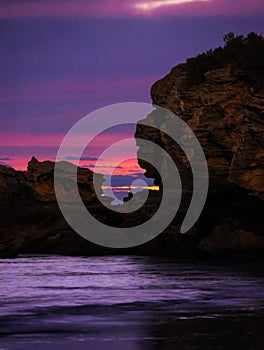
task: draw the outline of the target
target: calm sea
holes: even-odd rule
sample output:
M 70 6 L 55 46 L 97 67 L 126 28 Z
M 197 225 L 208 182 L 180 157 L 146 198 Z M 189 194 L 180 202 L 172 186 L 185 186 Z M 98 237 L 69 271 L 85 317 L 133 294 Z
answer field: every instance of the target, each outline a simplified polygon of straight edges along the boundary
M 9 349 L 41 350 L 60 349 L 122 350 L 213 349 L 240 349 L 264 350 L 264 268 L 261 264 L 234 263 L 180 262 L 162 258 L 123 256 L 92 257 L 30 256 L 23 256 L 17 259 L 0 260 L 0 350 Z

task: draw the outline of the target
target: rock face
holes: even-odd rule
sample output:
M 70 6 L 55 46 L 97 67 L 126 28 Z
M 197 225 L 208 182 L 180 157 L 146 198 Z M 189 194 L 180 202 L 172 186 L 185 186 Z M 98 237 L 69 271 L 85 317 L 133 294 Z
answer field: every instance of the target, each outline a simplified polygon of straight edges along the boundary
M 27 171 L 19 171 L 0 165 L 0 258 L 6 258 L 15 257 L 20 254 L 47 254 L 80 255 L 88 256 L 110 254 L 120 254 L 121 250 L 110 249 L 94 244 L 83 238 L 74 231 L 65 220 L 57 204 L 54 187 L 54 169 L 55 163 L 50 161 L 40 162 L 33 157 L 29 163 Z M 100 221 L 115 227 L 127 227 L 139 224 L 145 220 L 146 212 L 144 208 L 130 215 L 114 212 L 104 206 L 98 199 L 94 189 L 95 184 L 100 187 L 104 180 L 102 175 L 94 173 L 88 169 L 78 168 L 77 173 L 78 187 L 80 195 L 84 204 L 94 217 Z M 63 173 L 59 172 L 58 181 L 59 190 L 62 196 L 66 195 L 68 205 L 71 197 L 71 187 L 68 182 L 70 178 L 63 178 Z M 137 250 L 122 250 L 123 254 L 153 254 L 160 253 L 159 247 L 155 241 L 154 245 L 144 246 Z M 65 161 L 63 169 L 58 167 L 59 171 L 75 171 L 77 167 Z M 155 203 L 148 205 L 148 215 L 151 216 L 155 210 Z M 110 198 L 104 197 L 104 201 L 109 204 Z M 87 233 L 94 228 L 87 226 Z M 97 193 L 102 195 L 102 191 L 97 189 Z
M 204 83 L 184 88 L 184 80 L 186 76 L 184 65 L 180 65 L 172 70 L 170 74 L 155 84 L 151 91 L 154 104 L 169 109 L 182 118 L 192 129 L 201 143 L 205 152 L 211 176 L 224 176 L 228 182 L 235 184 L 248 190 L 263 198 L 264 190 L 264 139 L 263 135 L 264 111 L 264 89 L 255 93 L 251 86 L 240 77 L 241 72 L 233 72 L 231 66 L 206 72 Z
M 195 238 L 198 249 L 197 253 L 201 255 L 222 256 L 240 254 L 257 254 L 264 257 L 264 233 L 263 229 L 264 201 L 264 85 L 256 90 L 251 82 L 246 79 L 246 73 L 228 63 L 204 72 L 202 82 L 189 82 L 188 63 L 179 65 L 172 69 L 170 73 L 152 86 L 151 93 L 153 104 L 167 109 L 173 112 L 185 121 L 195 133 L 204 151 L 208 164 L 210 184 L 207 202 L 199 221 L 187 236 L 191 236 L 195 231 Z M 159 145 L 169 153 L 178 165 L 180 169 L 184 169 L 186 161 L 178 148 L 168 137 L 158 130 L 160 125 L 171 123 L 170 118 L 159 119 L 154 112 L 145 119 L 154 121 L 157 128 L 149 129 L 138 123 L 136 137 L 148 139 Z M 164 234 L 165 245 L 167 250 L 171 250 L 171 241 L 175 244 L 182 238 L 179 234 L 179 224 L 175 220 Z M 151 157 L 151 150 L 141 147 L 138 152 L 139 164 L 146 169 L 146 176 L 155 176 L 157 183 L 161 181 L 153 168 L 140 160 L 141 156 Z M 187 202 L 183 202 L 183 206 L 187 207 Z M 187 182 L 187 188 L 191 185 Z M 162 168 L 166 169 L 165 163 Z M 174 237 L 172 240 L 167 237 Z
M 90 255 L 104 253 L 104 250 L 96 246 L 82 238 L 71 229 L 64 219 L 57 205 L 54 189 L 54 163 L 49 161 L 40 162 L 34 156 L 29 163 L 27 171 L 18 171 L 0 165 L 0 257 L 10 257 L 15 256 L 19 253 L 45 253 L 77 255 Z M 93 174 L 90 170 L 78 168 L 78 184 L 81 196 L 85 204 L 91 206 L 99 207 L 93 187 Z M 102 183 L 104 179 L 102 175 L 96 174 L 98 182 Z M 69 168 L 75 166 L 68 163 Z

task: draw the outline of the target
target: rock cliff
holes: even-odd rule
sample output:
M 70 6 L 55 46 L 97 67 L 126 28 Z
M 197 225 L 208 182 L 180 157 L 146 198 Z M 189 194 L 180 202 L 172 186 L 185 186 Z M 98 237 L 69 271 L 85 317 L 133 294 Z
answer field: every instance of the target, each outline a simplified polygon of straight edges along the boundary
M 0 257 L 8 257 L 15 256 L 19 253 L 45 253 L 79 255 L 93 254 L 102 253 L 102 250 L 82 238 L 77 234 L 73 232 L 64 219 L 57 205 L 54 189 L 54 162 L 48 161 L 40 162 L 34 156 L 29 163 L 27 171 L 19 171 L 0 165 Z M 78 168 L 78 184 L 80 193 L 83 200 L 86 205 L 98 207 L 92 181 L 93 177 L 93 173 L 87 169 Z M 98 182 L 102 183 L 104 179 L 102 175 L 96 174 Z M 68 163 L 69 168 L 75 166 Z
M 54 190 L 54 163 L 49 161 L 39 163 L 35 157 L 29 162 L 27 171 L 17 171 L 0 165 L 0 257 L 11 257 L 21 253 L 61 254 L 74 255 L 115 254 L 121 253 L 134 254 L 161 254 L 177 257 L 264 258 L 264 233 L 263 228 L 264 206 L 264 38 L 252 33 L 246 37 L 227 35 L 225 47 L 209 51 L 173 68 L 170 73 L 153 85 L 151 93 L 153 104 L 172 111 L 185 121 L 195 133 L 204 151 L 209 169 L 209 192 L 203 212 L 194 227 L 185 234 L 180 234 L 180 226 L 190 203 L 193 180 L 191 170 L 185 155 L 176 143 L 167 135 L 159 131 L 161 124 L 173 126 L 172 118 L 162 117 L 154 112 L 145 118 L 154 122 L 155 128 L 147 127 L 139 122 L 135 136 L 149 140 L 161 146 L 174 160 L 179 170 L 183 185 L 183 195 L 179 212 L 169 227 L 158 237 L 145 245 L 129 250 L 110 250 L 88 242 L 73 231 L 65 221 L 57 205 Z M 129 227 L 142 223 L 152 216 L 158 208 L 161 196 L 157 191 L 151 192 L 144 207 L 132 214 L 122 215 L 103 207 L 96 197 L 92 180 L 93 173 L 87 169 L 78 168 L 78 185 L 81 196 L 85 204 L 96 218 L 117 227 Z M 150 146 L 145 148 L 139 144 L 138 159 L 140 166 L 146 170 L 146 176 L 154 177 L 157 184 L 162 185 L 162 178 L 166 173 L 166 160 L 153 152 Z M 150 159 L 157 157 L 163 171 L 162 177 L 158 175 L 155 169 L 141 159 Z M 97 174 L 98 184 L 103 181 L 102 175 Z
M 239 67 L 233 57 L 229 57 L 229 47 L 233 48 L 235 37 L 223 48 L 219 48 L 197 57 L 177 66 L 167 75 L 152 86 L 151 93 L 153 104 L 167 109 L 173 112 L 181 118 L 191 127 L 201 144 L 207 160 L 210 182 L 208 199 L 204 211 L 194 229 L 200 254 L 217 255 L 222 256 L 246 253 L 264 255 L 264 233 L 263 229 L 264 201 L 264 81 L 256 87 L 254 81 L 248 78 L 249 67 Z M 184 157 L 179 149 L 168 136 L 158 130 L 160 124 L 172 122 L 165 118 L 161 119 L 153 113 L 146 118 L 153 120 L 157 128 L 151 129 L 138 124 L 135 137 L 145 138 L 158 144 L 169 153 L 181 169 L 185 168 Z M 208 69 L 204 68 L 199 79 L 192 79 L 190 74 L 194 66 L 199 70 L 204 60 L 212 61 L 218 54 L 218 49 L 221 53 L 222 61 L 217 62 Z M 153 168 L 139 159 L 151 151 L 140 147 L 138 154 L 139 163 L 146 171 L 147 176 L 156 176 L 156 183 L 161 181 Z M 179 224 L 175 221 L 170 227 L 164 237 L 165 242 L 171 234 L 175 243 L 179 239 L 178 230 Z M 262 62 L 264 58 L 264 39 L 258 36 L 258 45 L 253 47 L 250 56 L 258 55 L 261 48 Z M 240 52 L 243 61 L 244 48 L 252 37 L 251 33 L 247 38 L 243 38 L 235 53 Z M 182 175 L 186 177 L 188 173 L 183 170 Z M 166 248 L 170 250 L 171 239 Z M 263 70 L 259 71 L 259 75 L 263 75 Z M 186 208 L 188 203 L 183 202 Z M 164 163 L 163 168 L 167 169 Z

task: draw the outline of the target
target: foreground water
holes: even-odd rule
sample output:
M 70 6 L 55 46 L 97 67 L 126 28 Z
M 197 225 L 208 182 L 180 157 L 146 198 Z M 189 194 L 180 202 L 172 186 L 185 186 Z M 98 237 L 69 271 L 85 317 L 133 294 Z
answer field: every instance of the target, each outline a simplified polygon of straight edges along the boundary
M 24 256 L 14 260 L 0 260 L 0 279 L 1 283 L 0 298 L 0 349 L 38 349 L 42 350 L 59 349 L 126 350 L 173 349 L 264 349 L 264 268 L 259 264 L 234 263 L 224 264 L 214 264 L 206 262 L 180 262 L 159 258 L 115 256 L 105 257 Z

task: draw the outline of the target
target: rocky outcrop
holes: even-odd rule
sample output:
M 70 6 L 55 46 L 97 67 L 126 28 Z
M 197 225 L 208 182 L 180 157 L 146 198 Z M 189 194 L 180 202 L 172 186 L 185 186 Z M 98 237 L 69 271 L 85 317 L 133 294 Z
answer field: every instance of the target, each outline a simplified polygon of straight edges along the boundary
M 264 255 L 264 233 L 263 229 L 264 201 L 264 85 L 256 90 L 253 83 L 246 78 L 247 74 L 229 63 L 204 72 L 201 82 L 191 81 L 188 72 L 189 68 L 188 62 L 174 67 L 169 74 L 154 84 L 151 90 L 153 104 L 167 109 L 175 113 L 187 123 L 194 132 L 203 148 L 207 161 L 210 179 L 209 194 L 204 210 L 199 220 L 191 232 L 186 236 L 194 234 L 197 246 L 197 254 L 207 256 L 240 254 Z M 182 176 L 188 177 L 188 170 L 186 166 L 186 159 L 179 149 L 168 136 L 158 130 L 160 125 L 172 122 L 170 118 L 156 116 L 155 111 L 145 119 L 153 122 L 157 128 L 148 128 L 141 124 L 137 126 L 136 137 L 148 139 L 159 145 L 169 153 L 180 168 Z M 140 147 L 138 152 L 139 164 L 146 169 L 146 176 L 155 176 L 156 182 L 160 183 L 159 177 L 150 165 L 140 160 L 139 158 L 159 156 L 151 154 L 151 150 Z M 174 221 L 163 236 L 167 249 L 171 251 L 171 240 L 167 238 L 173 236 L 174 245 L 181 239 L 179 232 L 179 221 Z M 160 166 L 165 169 L 162 176 L 166 176 L 166 163 Z M 182 204 L 185 211 L 188 205 L 186 199 Z M 191 189 L 191 179 L 184 188 Z
M 39 162 L 34 156 L 28 164 L 27 171 L 19 171 L 0 165 L 0 258 L 6 258 L 15 257 L 20 254 L 47 254 L 80 255 L 88 256 L 120 253 L 121 250 L 115 250 L 93 244 L 76 233 L 69 225 L 64 218 L 57 203 L 54 187 L 54 169 L 55 163 L 50 161 Z M 86 208 L 100 221 L 115 227 L 124 227 L 136 225 L 144 221 L 147 213 L 144 208 L 132 214 L 122 214 L 112 211 L 104 206 L 98 199 L 94 186 L 98 186 L 97 193 L 102 194 L 100 187 L 104 180 L 102 175 L 94 173 L 88 169 L 77 168 L 77 175 L 79 193 Z M 71 187 L 69 183 L 71 177 L 64 177 L 63 171 L 71 173 L 77 167 L 71 163 L 63 162 L 64 168 L 58 167 L 57 185 L 61 197 L 65 196 L 67 203 L 71 200 Z M 149 254 L 160 254 L 161 251 L 158 244 L 155 242 L 147 247 L 143 246 L 138 250 L 122 250 L 126 254 L 144 253 Z M 147 205 L 147 212 L 149 216 L 154 214 L 156 200 L 154 203 Z M 108 204 L 112 200 L 104 196 L 102 200 Z M 87 224 L 87 232 L 94 229 Z
M 27 171 L 19 171 L 0 165 L 0 257 L 13 257 L 20 253 L 33 253 L 79 255 L 84 255 L 103 254 L 105 250 L 85 240 L 72 230 L 64 219 L 57 204 L 54 188 L 54 162 L 48 161 L 40 162 L 34 156 L 29 163 Z M 93 174 L 89 169 L 78 168 L 78 183 L 80 194 L 85 204 L 92 207 L 100 208 L 93 186 Z M 99 174 L 95 174 L 99 183 L 103 183 L 103 176 Z M 73 164 L 67 163 L 67 167 L 75 167 Z
M 154 104 L 169 109 L 181 117 L 192 129 L 201 143 L 207 158 L 207 161 L 211 176 L 218 177 L 224 176 L 227 181 L 244 188 L 263 198 L 264 190 L 264 139 L 263 134 L 264 112 L 264 89 L 255 92 L 251 85 L 241 78 L 241 72 L 235 72 L 230 65 L 224 68 L 210 71 L 205 74 L 205 81 L 201 84 L 185 87 L 186 72 L 183 64 L 172 70 L 168 76 L 154 84 L 151 91 Z

